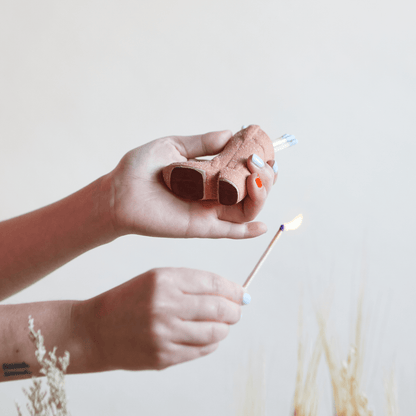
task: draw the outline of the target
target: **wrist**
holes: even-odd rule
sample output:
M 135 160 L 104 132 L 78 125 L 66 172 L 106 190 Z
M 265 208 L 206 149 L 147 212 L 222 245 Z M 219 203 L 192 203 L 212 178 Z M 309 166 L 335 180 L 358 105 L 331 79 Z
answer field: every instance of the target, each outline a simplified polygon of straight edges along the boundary
M 97 245 L 108 243 L 123 235 L 118 230 L 116 225 L 115 210 L 115 191 L 114 182 L 112 177 L 112 173 L 110 173 L 101 177 L 95 182 L 91 184 L 93 187 L 92 194 L 96 208 L 95 214 L 96 220 L 99 225 L 101 232 L 98 238 L 100 240 Z
M 100 341 L 94 304 L 96 298 L 92 298 L 84 301 L 74 301 L 72 306 L 71 315 L 71 331 L 72 337 L 71 359 L 70 366 L 68 367 L 69 373 L 86 373 L 107 371 L 107 367 L 103 354 Z
M 10 296 L 50 273 L 80 255 L 96 247 L 110 242 L 119 236 L 115 230 L 112 214 L 113 199 L 114 192 L 111 184 L 110 175 L 106 175 L 63 199 L 32 212 L 1 222 L 0 227 L 0 262 L 1 266 L 0 293 L 0 300 Z

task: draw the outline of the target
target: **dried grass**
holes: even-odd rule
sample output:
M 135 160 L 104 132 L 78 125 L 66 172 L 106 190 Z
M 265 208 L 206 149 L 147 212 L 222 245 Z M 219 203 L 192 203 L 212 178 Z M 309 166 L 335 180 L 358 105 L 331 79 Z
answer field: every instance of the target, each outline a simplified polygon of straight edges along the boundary
M 399 413 L 397 399 L 397 391 L 395 378 L 394 371 L 391 371 L 389 375 L 385 380 L 385 385 L 386 407 L 386 412 L 387 416 L 399 416 Z
M 298 341 L 298 365 L 296 379 L 293 409 L 292 413 L 296 416 L 318 416 L 319 393 L 316 380 L 320 361 L 322 353 L 322 344 L 320 336 L 317 338 L 313 350 L 308 366 L 306 377 L 304 377 L 305 357 L 305 342 L 303 339 L 303 316 L 302 307 L 300 307 L 299 316 Z
M 351 347 L 346 361 L 341 361 L 337 360 L 334 347 L 329 341 L 327 331 L 327 321 L 321 312 L 317 312 L 317 317 L 320 331 L 319 336 L 321 338 L 326 359 L 330 374 L 333 391 L 335 409 L 338 416 L 373 416 L 373 411 L 369 409 L 368 400 L 362 389 L 362 383 L 364 352 L 364 343 L 362 333 L 362 296 L 359 298 L 355 332 L 355 338 Z
M 57 358 L 55 354 L 58 347 L 54 347 L 53 351 L 48 353 L 49 359 L 45 357 L 46 351 L 44 344 L 44 339 L 39 329 L 36 333 L 34 327 L 34 321 L 29 315 L 29 325 L 30 337 L 36 347 L 35 354 L 38 362 L 41 366 L 40 372 L 46 376 L 47 385 L 49 391 L 42 391 L 42 381 L 36 377 L 32 377 L 32 385 L 29 389 L 29 393 L 24 387 L 23 391 L 29 401 L 26 406 L 28 411 L 31 416 L 70 416 L 67 407 L 67 403 L 64 379 L 70 356 L 66 350 L 64 357 Z M 17 411 L 19 416 L 23 416 L 19 406 L 16 402 Z
M 252 416 L 250 415 L 262 416 L 266 415 L 265 403 L 266 399 L 265 366 L 265 353 L 262 349 L 256 353 L 251 348 L 247 365 L 240 365 L 239 372 L 235 375 L 234 386 L 236 387 L 234 391 L 235 395 L 234 399 L 236 407 L 236 414 L 239 416 Z
M 374 416 L 374 412 L 370 408 L 368 400 L 363 390 L 362 381 L 363 376 L 365 339 L 362 327 L 363 297 L 361 292 L 357 307 L 357 317 L 355 325 L 355 335 L 346 360 L 339 359 L 338 351 L 329 337 L 327 328 L 328 314 L 321 309 L 316 313 L 319 329 L 319 334 L 316 340 L 305 372 L 305 342 L 303 334 L 302 309 L 300 309 L 299 320 L 298 347 L 298 363 L 293 404 L 291 414 L 295 416 L 319 416 L 319 397 L 317 377 L 320 360 L 323 352 L 329 371 L 333 394 L 334 416 Z M 248 371 L 248 380 L 244 394 L 245 407 L 236 414 L 240 416 L 257 416 L 265 414 L 264 408 L 260 406 L 261 399 L 265 394 L 253 381 L 259 372 L 255 367 L 253 352 L 250 356 L 250 365 Z M 386 416 L 399 416 L 396 387 L 393 371 L 385 381 Z

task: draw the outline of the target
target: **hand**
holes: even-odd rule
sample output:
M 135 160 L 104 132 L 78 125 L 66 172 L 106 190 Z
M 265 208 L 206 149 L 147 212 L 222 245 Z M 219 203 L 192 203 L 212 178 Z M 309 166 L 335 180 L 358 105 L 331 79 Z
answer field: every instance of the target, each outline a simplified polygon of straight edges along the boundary
M 113 190 L 113 204 L 111 208 L 114 227 L 117 235 L 134 233 L 149 236 L 187 238 L 193 237 L 206 238 L 228 238 L 239 239 L 256 237 L 268 231 L 266 225 L 260 222 L 251 222 L 260 212 L 277 177 L 272 168 L 273 161 L 268 161 L 261 169 L 252 162 L 252 155 L 246 163 L 252 175 L 247 178 L 247 190 L 248 194 L 244 200 L 233 206 L 222 205 L 215 201 L 185 201 L 174 195 L 164 183 L 161 172 L 164 167 L 172 163 L 207 155 L 219 154 L 233 134 L 229 130 L 188 137 L 168 137 L 155 140 L 129 152 L 124 156 L 114 171 L 110 173 Z M 262 187 L 258 187 L 255 182 L 260 175 Z
M 179 363 L 199 358 L 215 351 L 220 343 L 229 334 L 229 326 L 238 322 L 241 316 L 241 306 L 245 290 L 239 285 L 212 273 L 184 268 L 158 268 L 149 271 L 113 289 L 87 301 L 81 302 L 83 310 L 81 316 L 83 322 L 90 322 L 87 332 L 93 341 L 92 354 L 100 365 L 99 371 L 122 369 L 129 370 L 160 370 Z

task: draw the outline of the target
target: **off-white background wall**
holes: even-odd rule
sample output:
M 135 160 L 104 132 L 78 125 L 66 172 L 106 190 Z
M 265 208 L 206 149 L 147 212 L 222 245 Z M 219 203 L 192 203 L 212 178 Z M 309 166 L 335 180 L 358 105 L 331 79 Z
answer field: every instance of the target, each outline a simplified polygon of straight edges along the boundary
M 339 336 L 343 357 L 348 353 L 357 296 L 364 272 L 367 277 L 365 310 L 369 317 L 365 390 L 377 414 L 384 414 L 383 373 L 396 366 L 401 414 L 409 414 L 415 407 L 416 379 L 415 232 L 416 70 L 414 4 L 411 0 L 308 0 L 112 1 L 4 1 L 0 2 L 0 220 L 13 217 L 53 202 L 73 192 L 113 169 L 125 152 L 154 139 L 173 134 L 188 135 L 223 129 L 238 131 L 242 124 L 258 124 L 273 138 L 289 132 L 298 137 L 299 145 L 278 154 L 279 179 L 258 219 L 268 224 L 269 232 L 253 240 L 175 240 L 128 236 L 85 254 L 4 303 L 68 299 L 86 299 L 111 288 L 151 268 L 169 266 L 209 270 L 242 284 L 282 222 L 302 212 L 305 218 L 301 229 L 284 235 L 250 287 L 252 303 L 244 309 L 244 316 L 212 355 L 158 372 L 117 372 L 68 376 L 66 383 L 72 415 L 233 415 L 234 376 L 247 360 L 250 348 L 265 348 L 268 415 L 288 415 L 294 391 L 300 287 L 304 287 L 305 325 L 311 344 L 317 335 L 313 304 L 333 288 L 332 325 Z M 14 400 L 25 402 L 21 389 L 30 384 L 29 380 L 0 384 L 1 415 L 15 415 Z M 330 415 L 330 393 L 326 366 L 321 366 L 321 415 Z

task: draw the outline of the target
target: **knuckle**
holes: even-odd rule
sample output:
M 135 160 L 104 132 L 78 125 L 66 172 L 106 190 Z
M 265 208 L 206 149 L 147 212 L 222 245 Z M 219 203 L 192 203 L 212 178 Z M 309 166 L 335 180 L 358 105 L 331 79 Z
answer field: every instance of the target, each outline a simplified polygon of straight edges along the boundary
M 164 336 L 166 332 L 164 329 L 162 324 L 156 319 L 151 322 L 149 332 L 150 337 L 155 350 L 160 350 L 163 346 Z
M 160 321 L 164 321 L 170 316 L 169 313 L 172 308 L 169 301 L 161 290 L 154 291 L 154 293 L 150 301 L 149 308 L 149 312 L 152 319 Z
M 152 269 L 147 272 L 147 276 L 150 286 L 151 289 L 153 290 L 157 287 L 158 283 L 160 280 L 161 272 L 160 274 L 160 269 L 154 268 L 156 269 Z
M 149 271 L 150 279 L 155 283 L 157 284 L 162 283 L 165 277 L 164 269 L 162 268 L 155 268 L 150 270 Z
M 219 276 L 214 274 L 210 275 L 212 276 L 211 279 L 212 293 L 216 294 L 220 294 L 222 285 L 221 284 L 221 280 Z
M 147 289 L 147 294 L 149 301 L 149 306 L 150 310 L 155 311 L 165 311 L 169 308 L 171 296 L 171 276 L 162 269 L 153 269 L 149 271 L 149 283 Z
M 165 143 L 168 144 L 178 152 L 182 155 L 187 155 L 187 151 L 185 146 L 184 145 L 181 137 L 179 136 L 170 136 L 165 138 Z
M 147 331 L 152 341 L 158 344 L 165 342 L 165 340 L 169 339 L 172 333 L 171 329 L 173 320 L 172 316 L 166 308 L 164 303 L 153 302 L 150 308 L 146 311 L 147 317 Z
M 163 369 L 169 366 L 169 361 L 168 338 L 166 328 L 159 322 L 157 322 L 152 325 L 150 334 L 151 342 L 150 350 L 149 355 L 150 355 L 149 360 L 151 363 L 152 368 L 159 370 Z
M 224 299 L 220 297 L 217 297 L 216 302 L 216 307 L 215 305 L 216 311 L 216 316 L 218 320 L 222 321 L 225 319 L 227 312 L 227 301 Z

